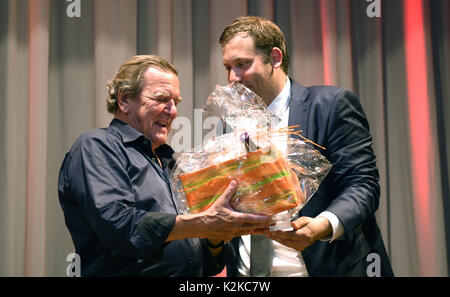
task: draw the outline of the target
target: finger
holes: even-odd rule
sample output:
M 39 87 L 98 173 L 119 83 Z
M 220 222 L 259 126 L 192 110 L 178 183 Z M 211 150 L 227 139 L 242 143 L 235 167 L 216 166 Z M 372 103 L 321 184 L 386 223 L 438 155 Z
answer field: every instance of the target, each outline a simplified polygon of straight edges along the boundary
M 237 182 L 233 179 L 229 184 L 225 192 L 227 193 L 228 192 L 233 195 L 235 193 L 236 189 Z
M 279 238 L 275 239 L 272 239 L 284 245 L 294 249 L 297 250 L 303 250 L 298 246 L 298 242 L 296 241 L 284 239 Z
M 273 232 L 268 232 L 267 235 L 270 238 L 274 240 L 294 240 L 296 239 L 296 235 L 295 231 L 271 231 Z
M 302 251 L 306 249 L 309 245 L 308 243 L 301 240 L 295 239 L 294 240 L 281 238 L 277 238 L 275 239 L 271 239 L 278 242 L 284 245 L 294 249 L 298 251 Z
M 266 233 L 270 232 L 270 228 L 258 228 L 253 230 L 249 233 L 252 234 L 256 235 L 261 234 L 268 234 Z
M 267 228 L 244 228 L 237 231 L 236 236 L 239 236 L 251 234 L 261 234 L 265 235 L 267 232 L 271 232 L 269 230 L 271 229 Z
M 271 217 L 265 215 L 261 215 L 242 213 L 233 211 L 235 218 L 237 221 L 239 225 L 251 227 L 252 229 L 269 227 L 272 223 L 272 221 Z
M 252 234 L 252 233 L 254 229 L 250 228 L 244 229 L 246 228 L 241 228 L 243 229 L 235 230 L 234 232 L 230 232 L 230 234 L 233 234 L 233 237 L 237 237 L 247 235 Z
M 236 191 L 237 184 L 235 180 L 232 180 L 229 184 L 225 191 L 224 192 L 220 197 L 218 200 L 224 200 L 228 202 L 229 202 L 234 195 Z
M 291 226 L 295 229 L 300 229 L 307 225 L 310 222 L 311 218 L 309 217 L 301 217 L 296 220 L 292 222 L 291 221 Z

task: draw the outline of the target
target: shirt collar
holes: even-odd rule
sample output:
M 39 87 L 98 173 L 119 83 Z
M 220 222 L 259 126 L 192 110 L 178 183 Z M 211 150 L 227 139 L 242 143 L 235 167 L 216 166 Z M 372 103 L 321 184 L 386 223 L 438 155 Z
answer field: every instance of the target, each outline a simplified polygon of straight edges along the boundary
M 276 115 L 280 118 L 284 118 L 283 117 L 289 105 L 290 93 L 291 87 L 291 83 L 289 78 L 287 78 L 286 81 L 285 85 L 281 92 L 278 95 L 270 104 L 267 108 L 270 111 Z
M 128 124 L 114 117 L 110 124 L 110 128 L 119 134 L 124 144 L 131 143 L 139 140 L 143 143 L 147 142 L 148 147 L 151 148 L 151 141 L 145 138 L 145 136 L 134 128 Z M 163 144 L 156 149 L 156 152 L 160 158 L 163 157 L 167 159 L 170 159 L 174 153 L 173 149 L 167 144 Z
M 110 126 L 110 128 L 118 133 L 121 138 L 123 143 L 128 143 L 136 141 L 139 138 L 145 138 L 144 135 L 126 123 L 116 118 L 115 118 L 111 121 Z

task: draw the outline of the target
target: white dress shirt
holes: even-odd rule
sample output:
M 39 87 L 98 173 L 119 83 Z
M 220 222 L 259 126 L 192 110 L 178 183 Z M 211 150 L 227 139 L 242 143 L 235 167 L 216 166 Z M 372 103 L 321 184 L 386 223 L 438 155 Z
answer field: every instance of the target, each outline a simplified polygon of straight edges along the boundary
M 297 277 L 308 276 L 308 273 L 301 252 L 298 251 L 272 240 L 273 246 L 272 268 L 269 276 L 276 277 Z M 272 128 L 278 129 L 288 127 L 289 111 L 289 105 L 291 89 L 291 83 L 288 77 L 284 88 L 268 107 L 269 112 L 270 111 L 277 116 L 272 119 Z M 250 235 L 246 235 L 241 237 L 239 245 L 240 260 L 238 266 L 238 271 L 241 276 L 249 276 L 250 270 Z M 332 236 L 320 240 L 333 242 L 332 241 L 341 237 L 345 232 L 343 227 L 336 215 L 328 211 L 324 211 L 318 215 L 329 220 L 333 230 Z M 280 146 L 279 149 L 284 150 Z

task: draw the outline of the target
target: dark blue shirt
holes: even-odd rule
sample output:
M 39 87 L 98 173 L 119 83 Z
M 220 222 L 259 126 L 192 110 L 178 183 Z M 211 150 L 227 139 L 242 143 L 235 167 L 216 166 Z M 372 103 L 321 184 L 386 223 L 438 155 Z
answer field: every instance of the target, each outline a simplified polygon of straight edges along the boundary
M 136 276 L 140 275 L 163 276 L 203 276 L 218 273 L 223 266 L 222 259 L 212 257 L 203 241 L 197 239 L 188 239 L 165 242 L 175 223 L 177 213 L 177 202 L 172 195 L 169 179 L 169 171 L 175 161 L 172 156 L 174 152 L 167 144 L 157 148 L 156 152 L 162 163 L 161 167 L 151 149 L 151 143 L 144 135 L 118 119 L 114 119 L 108 128 L 92 130 L 79 137 L 65 157 L 60 171 L 58 189 L 60 203 L 64 213 L 66 224 L 71 234 L 75 248 L 81 259 L 81 272 L 83 276 Z

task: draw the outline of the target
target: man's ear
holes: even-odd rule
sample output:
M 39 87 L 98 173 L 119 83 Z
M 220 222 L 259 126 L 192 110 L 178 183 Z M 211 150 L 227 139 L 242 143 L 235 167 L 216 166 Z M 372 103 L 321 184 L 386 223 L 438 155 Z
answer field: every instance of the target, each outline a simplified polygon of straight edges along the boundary
M 129 109 L 129 100 L 128 96 L 126 96 L 120 92 L 119 91 L 117 98 L 117 102 L 119 110 L 123 113 L 127 114 Z
M 276 47 L 274 47 L 271 52 L 270 55 L 271 63 L 274 68 L 280 68 L 281 66 L 282 61 L 283 57 L 282 53 L 280 49 Z

